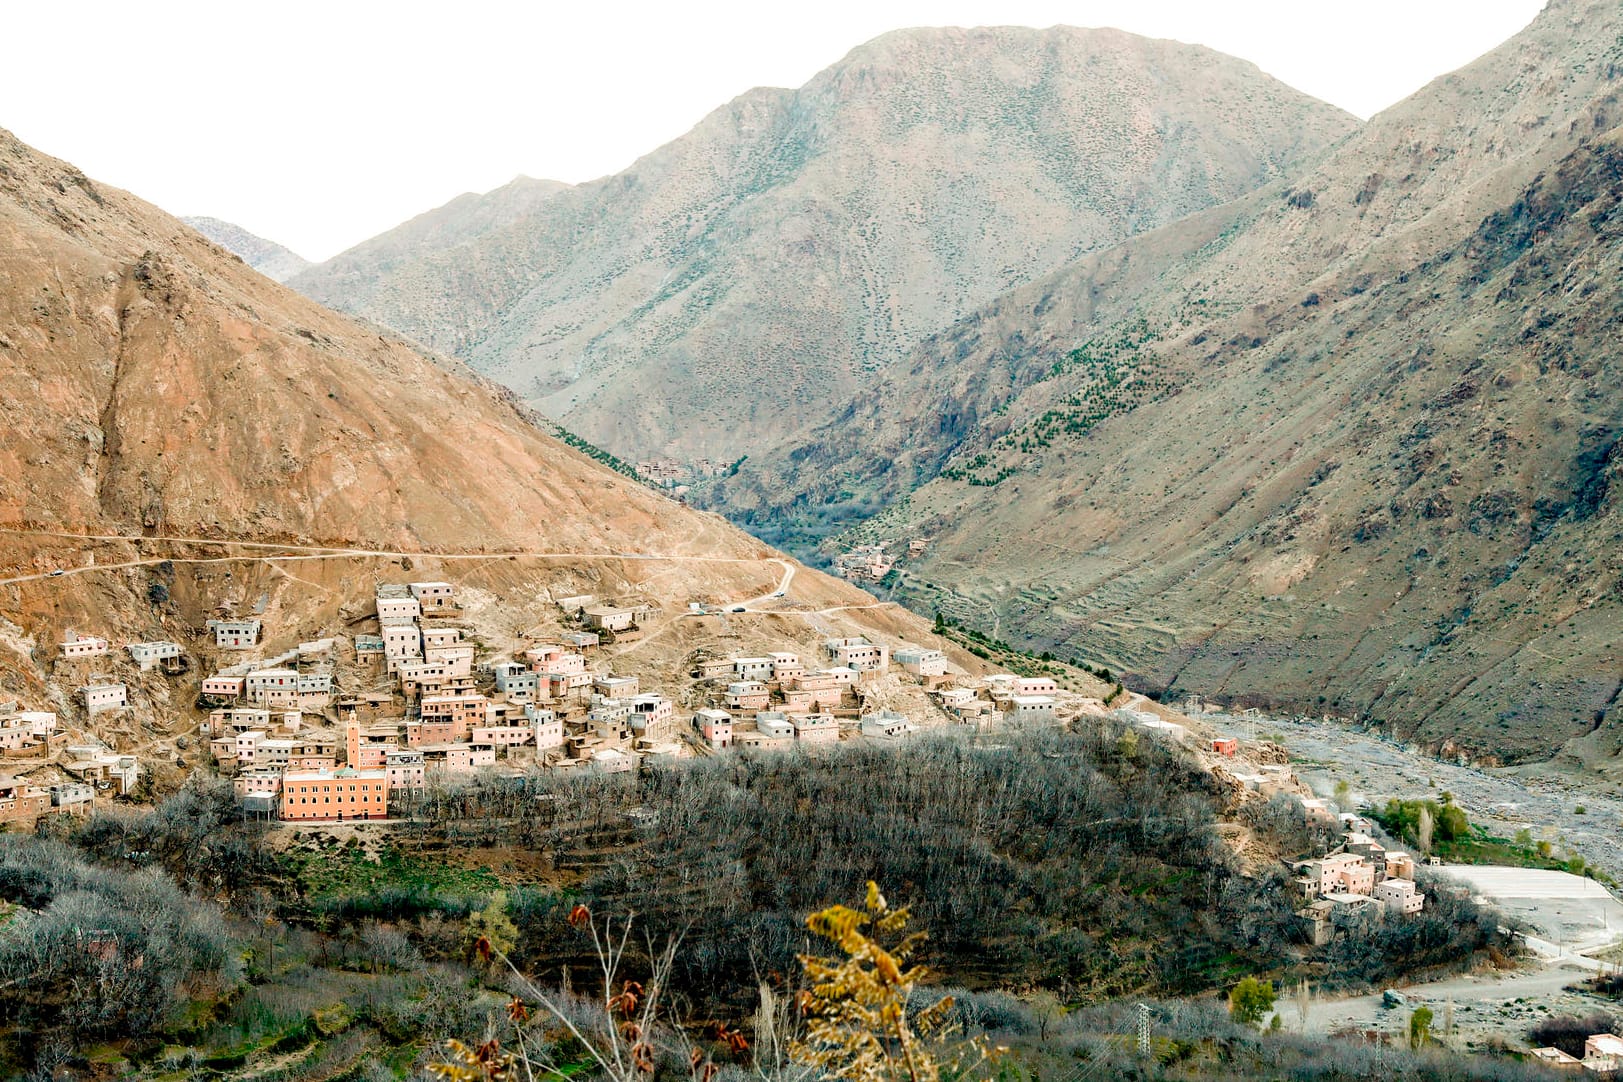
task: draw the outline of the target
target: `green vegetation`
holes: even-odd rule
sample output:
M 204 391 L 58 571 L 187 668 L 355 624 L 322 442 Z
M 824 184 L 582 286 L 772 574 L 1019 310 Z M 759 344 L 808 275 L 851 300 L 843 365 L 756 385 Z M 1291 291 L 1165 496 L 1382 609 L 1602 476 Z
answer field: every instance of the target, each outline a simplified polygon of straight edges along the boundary
M 1273 1009 L 1276 999 L 1276 992 L 1272 982 L 1259 980 L 1254 977 L 1246 977 L 1232 988 L 1228 998 L 1230 1018 L 1242 1026 L 1257 1026 Z
M 1411 1015 L 1408 1026 L 1408 1039 L 1411 1049 L 1418 1049 L 1425 1045 L 1431 1038 L 1431 1031 L 1434 1015 L 1430 1008 L 1423 1005 L 1416 1008 Z
M 991 457 L 985 453 L 978 453 L 962 464 L 945 467 L 940 471 L 940 476 L 952 480 L 962 481 L 974 487 L 994 487 L 1014 474 L 1017 470 L 1012 466 L 996 467 Z
M 582 437 L 554 423 L 553 427 L 555 435 L 560 441 L 593 459 L 626 476 L 641 483 L 646 483 L 646 479 L 637 473 L 636 469 L 610 452 L 599 447 Z M 735 471 L 739 463 L 735 463 L 733 467 Z
M 1529 831 L 1523 829 L 1512 839 L 1490 835 L 1484 828 L 1470 823 L 1463 809 L 1453 803 L 1452 794 L 1445 792 L 1436 800 L 1393 800 L 1369 814 L 1386 832 L 1426 854 L 1432 854 L 1456 863 L 1497 865 L 1558 870 L 1587 876 L 1609 884 L 1614 880 L 1575 854 L 1564 859 L 1556 857 L 1550 842 L 1533 840 Z
M 1005 641 L 965 625 L 937 610 L 935 614 L 934 631 L 978 657 L 995 662 L 1018 676 L 1052 676 L 1064 686 L 1075 686 L 1075 670 L 1080 670 L 1107 684 L 1113 684 L 1113 676 L 1108 668 L 1091 666 L 1079 658 L 1071 658 L 1068 662 L 1056 660 L 1051 651 L 1038 654 L 1016 648 Z M 1109 696 L 1113 700 L 1122 690 L 1118 682 Z
M 396 845 L 384 845 L 374 860 L 358 844 L 315 849 L 289 848 L 280 858 L 293 880 L 299 896 L 312 911 L 338 916 L 390 915 L 412 912 L 444 911 L 461 914 L 499 889 L 499 880 L 489 870 L 460 868 L 429 856 L 404 854 Z

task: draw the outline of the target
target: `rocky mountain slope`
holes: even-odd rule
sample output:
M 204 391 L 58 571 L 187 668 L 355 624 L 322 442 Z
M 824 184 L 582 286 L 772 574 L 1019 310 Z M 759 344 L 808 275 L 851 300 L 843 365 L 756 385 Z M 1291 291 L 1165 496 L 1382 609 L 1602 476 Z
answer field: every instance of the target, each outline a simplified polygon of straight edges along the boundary
M 371 318 L 466 359 L 582 434 L 621 455 L 735 458 L 827 418 L 835 401 L 859 389 L 924 337 L 1003 292 L 1094 250 L 1248 192 L 1357 127 L 1353 118 L 1270 79 L 1253 66 L 1209 50 L 1103 30 L 998 28 L 896 31 L 861 47 L 798 90 L 755 89 L 705 118 L 693 131 L 612 177 L 561 191 L 501 190 L 480 200 L 482 236 L 418 236 L 407 226 L 300 275 L 293 284 L 318 300 Z
M 50 702 L 44 682 L 66 628 L 128 642 L 155 636 L 198 646 L 204 619 L 225 612 L 263 615 L 272 652 L 324 631 L 343 631 L 378 582 L 438 573 L 465 585 L 509 637 L 535 625 L 550 597 L 589 592 L 647 596 L 674 610 L 651 654 L 680 655 L 703 621 L 674 619 L 691 600 L 747 600 L 781 589 L 793 566 L 717 517 L 685 508 L 545 434 L 508 393 L 270 282 L 177 220 L 0 132 L 0 696 Z M 789 600 L 768 604 L 795 614 L 749 618 L 804 637 L 841 627 L 927 636 L 927 624 L 814 571 L 799 570 Z M 92 675 L 88 669 L 58 674 L 57 693 Z M 170 693 L 154 686 L 139 697 L 161 707 Z
M 1379 116 L 1312 168 L 1243 199 L 1125 243 L 1003 298 L 929 341 L 795 452 L 750 464 L 717 495 L 758 525 L 797 517 L 807 532 L 878 505 L 890 509 L 851 537 L 933 536 L 930 553 L 907 568 L 900 588 L 916 600 L 1036 641 L 1080 644 L 1100 660 L 1165 688 L 1367 716 L 1434 743 L 1492 757 L 1614 754 L 1623 738 L 1618 711 L 1623 536 L 1616 487 L 1623 390 L 1614 364 L 1621 312 L 1623 16 L 1612 3 L 1556 0 L 1522 35 Z
M 278 282 L 284 282 L 314 264 L 282 245 L 259 236 L 231 222 L 204 216 L 188 216 L 180 220 L 239 257 L 252 268 Z

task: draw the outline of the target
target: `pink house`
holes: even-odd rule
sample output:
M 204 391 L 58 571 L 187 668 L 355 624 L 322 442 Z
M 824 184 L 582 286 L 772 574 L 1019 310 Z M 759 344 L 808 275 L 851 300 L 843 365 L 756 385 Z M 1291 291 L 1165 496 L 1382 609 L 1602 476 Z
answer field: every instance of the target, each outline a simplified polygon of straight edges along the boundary
M 61 654 L 64 658 L 73 659 L 103 656 L 109 653 L 109 640 L 93 636 L 82 637 L 70 629 L 66 633 L 63 641 L 60 646 Z
M 1212 748 L 1215 753 L 1224 757 L 1236 757 L 1238 749 L 1238 742 L 1235 738 L 1221 737 L 1212 739 Z
M 712 710 L 699 710 L 694 717 L 693 722 L 711 748 L 718 749 L 727 749 L 733 742 L 733 718 L 724 711 Z
M 756 681 L 736 681 L 728 685 L 725 700 L 727 706 L 742 710 L 763 710 L 770 704 L 770 693 L 765 685 Z

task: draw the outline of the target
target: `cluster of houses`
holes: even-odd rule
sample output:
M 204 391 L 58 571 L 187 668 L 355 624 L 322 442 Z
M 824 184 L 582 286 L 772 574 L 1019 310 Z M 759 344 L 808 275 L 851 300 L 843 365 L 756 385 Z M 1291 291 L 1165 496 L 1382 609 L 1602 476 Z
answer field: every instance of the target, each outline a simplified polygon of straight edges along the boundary
M 708 459 L 700 459 L 689 462 L 681 462 L 671 459 L 640 460 L 634 467 L 638 477 L 655 486 L 683 493 L 693 484 L 726 475 L 731 469 L 731 463 Z
M 455 625 L 459 608 L 449 583 L 380 584 L 376 597 L 377 631 L 353 636 L 360 672 L 375 672 L 380 690 L 343 696 L 332 684 L 331 640 L 305 643 L 279 657 L 220 671 L 202 680 L 201 702 L 213 709 L 205 726 L 214 760 L 230 773 L 245 807 L 290 821 L 377 819 L 433 778 L 473 771 L 583 770 L 613 774 L 656 763 L 739 748 L 827 744 L 848 734 L 899 740 L 919 730 L 917 722 L 899 710 L 869 708 L 869 685 L 898 670 L 926 689 L 949 719 L 972 722 L 1010 715 L 1021 720 L 1053 721 L 1058 687 L 1052 679 L 1002 675 L 958 687 L 945 653 L 921 647 L 889 648 L 862 637 L 827 638 L 810 664 L 792 652 L 698 659 L 691 668 L 690 708 L 680 712 L 672 699 L 590 659 L 604 643 L 634 641 L 655 608 L 642 602 L 601 603 L 594 597 L 571 597 L 557 602 L 579 628 L 494 659 L 482 658 L 465 630 Z
M 1315 946 L 1328 942 L 1334 935 L 1336 912 L 1353 913 L 1376 911 L 1402 915 L 1417 915 L 1424 907 L 1425 895 L 1415 888 L 1415 859 L 1405 852 L 1386 849 L 1365 832 L 1347 831 L 1342 844 L 1325 856 L 1292 864 L 1293 885 L 1306 904 L 1297 912 Z
M 879 582 L 893 569 L 896 559 L 887 553 L 883 542 L 858 546 L 835 557 L 834 569 L 841 577 L 854 581 L 863 580 Z
M 56 712 L 19 709 L 16 701 L 0 703 L 0 823 L 30 824 L 41 816 L 59 811 L 78 812 L 90 809 L 97 791 L 126 794 L 134 789 L 140 777 L 140 767 L 135 755 L 118 755 L 101 743 L 68 744 L 69 735 L 59 727 Z M 15 770 L 32 771 L 50 762 L 69 779 L 44 786 L 15 776 Z
M 1533 1061 L 1558 1070 L 1577 1071 L 1586 1070 L 1596 1074 L 1614 1075 L 1623 1068 L 1623 1038 L 1608 1032 L 1590 1035 L 1586 1038 L 1581 1059 L 1555 1047 L 1544 1047 L 1532 1050 L 1529 1054 Z

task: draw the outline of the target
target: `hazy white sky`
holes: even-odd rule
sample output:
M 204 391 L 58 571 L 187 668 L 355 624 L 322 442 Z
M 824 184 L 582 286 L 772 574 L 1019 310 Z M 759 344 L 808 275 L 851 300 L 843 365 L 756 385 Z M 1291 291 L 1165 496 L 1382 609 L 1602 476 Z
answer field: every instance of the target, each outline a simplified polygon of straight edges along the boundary
M 26 141 L 173 212 L 220 216 L 319 260 L 467 190 L 485 191 L 521 174 L 577 182 L 619 171 L 642 154 L 686 131 L 707 112 L 755 85 L 797 86 L 868 38 L 906 26 L 995 24 L 1108 26 L 1207 45 L 1246 59 L 1300 89 L 1366 117 L 1497 45 L 1535 17 L 1543 0 L 824 0 L 820 3 L 728 2 L 528 2 L 381 0 L 209 0 L 202 2 L 79 0 L 71 4 L 0 3 L 0 123 Z

